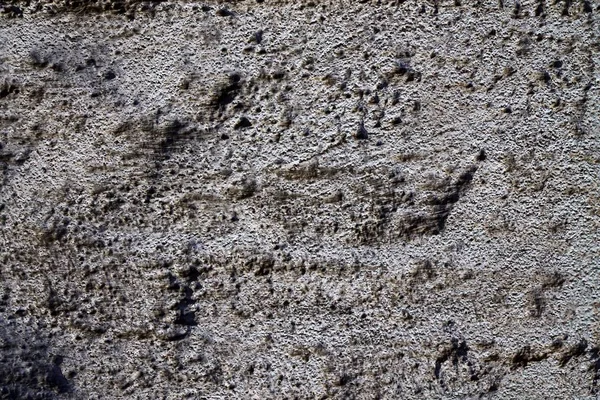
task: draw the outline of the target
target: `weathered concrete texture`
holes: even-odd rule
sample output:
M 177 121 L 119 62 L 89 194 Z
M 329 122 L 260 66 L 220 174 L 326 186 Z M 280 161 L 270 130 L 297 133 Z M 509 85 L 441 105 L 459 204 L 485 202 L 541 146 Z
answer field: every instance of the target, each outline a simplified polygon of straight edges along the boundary
M 8 1 L 0 4 L 0 397 L 41 399 L 322 398 L 596 398 L 600 392 L 600 75 L 600 3 L 590 0 L 456 1 L 321 1 L 153 2 L 104 0 L 100 1 Z

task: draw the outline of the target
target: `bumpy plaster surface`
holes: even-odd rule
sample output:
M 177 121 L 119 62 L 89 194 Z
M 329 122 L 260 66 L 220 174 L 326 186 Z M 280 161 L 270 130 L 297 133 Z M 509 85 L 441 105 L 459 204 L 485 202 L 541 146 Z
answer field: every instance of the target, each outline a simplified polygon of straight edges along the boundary
M 597 398 L 600 373 L 600 190 L 599 3 L 592 1 L 321 1 L 153 2 L 104 0 L 100 1 L 9 1 L 0 5 L 0 384 L 3 398 L 278 398 Z

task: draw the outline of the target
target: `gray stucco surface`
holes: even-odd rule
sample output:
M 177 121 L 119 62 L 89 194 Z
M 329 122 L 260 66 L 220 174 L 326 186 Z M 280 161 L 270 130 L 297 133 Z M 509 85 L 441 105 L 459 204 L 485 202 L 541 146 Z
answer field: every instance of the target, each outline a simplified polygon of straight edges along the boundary
M 64 399 L 371 398 L 563 398 L 592 399 L 598 397 L 600 372 L 600 32 L 597 1 L 256 1 L 216 2 L 10 1 L 0 6 L 0 398 Z

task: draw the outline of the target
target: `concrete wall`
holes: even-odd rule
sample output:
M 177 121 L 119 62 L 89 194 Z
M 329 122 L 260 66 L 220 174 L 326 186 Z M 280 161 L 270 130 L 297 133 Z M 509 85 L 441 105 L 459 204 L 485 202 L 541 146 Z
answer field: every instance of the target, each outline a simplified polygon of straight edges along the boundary
M 596 1 L 296 1 L 166 2 L 62 1 L 8 1 L 0 5 L 0 383 L 3 398 L 143 399 L 422 398 L 597 398 L 600 363 L 600 74 L 600 4 Z

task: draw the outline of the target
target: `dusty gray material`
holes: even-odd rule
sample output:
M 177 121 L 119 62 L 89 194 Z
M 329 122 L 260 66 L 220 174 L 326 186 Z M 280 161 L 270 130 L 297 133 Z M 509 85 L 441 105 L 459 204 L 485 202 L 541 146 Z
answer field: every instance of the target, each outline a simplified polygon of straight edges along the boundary
M 1 398 L 167 398 L 596 398 L 600 392 L 600 99 L 599 92 L 600 34 L 598 1 L 324 1 L 155 2 L 98 0 L 99 1 L 11 2 L 0 4 L 0 380 Z

